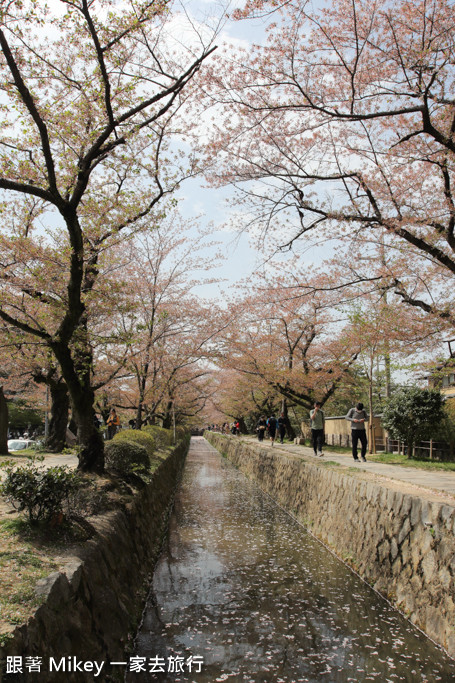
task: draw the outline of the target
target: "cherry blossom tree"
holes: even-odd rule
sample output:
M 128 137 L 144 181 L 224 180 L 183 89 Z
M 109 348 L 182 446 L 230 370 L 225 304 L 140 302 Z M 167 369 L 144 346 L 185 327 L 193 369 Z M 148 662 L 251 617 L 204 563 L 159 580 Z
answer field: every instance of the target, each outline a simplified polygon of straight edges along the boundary
M 214 355 L 214 338 L 220 325 L 214 304 L 208 305 L 198 294 L 198 288 L 214 282 L 207 271 L 217 264 L 216 244 L 211 240 L 208 232 L 200 229 L 196 223 L 183 220 L 176 208 L 149 233 L 137 236 L 120 250 L 117 265 L 117 293 L 112 303 L 109 325 L 113 342 L 106 352 L 113 367 L 118 366 L 123 370 L 107 389 L 112 395 L 112 402 L 135 413 L 136 428 L 140 429 L 143 423 L 159 420 L 166 424 L 177 415 L 199 410 L 197 392 L 190 392 L 189 387 L 202 387 L 208 374 L 206 361 Z M 205 403 L 206 388 L 200 390 L 200 401 Z
M 392 381 L 391 368 L 392 361 L 396 368 L 406 369 L 418 355 L 424 353 L 427 358 L 437 352 L 440 336 L 427 325 L 424 316 L 416 315 L 415 310 L 408 307 L 401 307 L 397 310 L 396 306 L 389 304 L 386 297 L 387 291 L 363 296 L 355 306 L 351 306 L 348 311 L 349 323 L 345 332 L 360 346 L 356 363 L 367 383 L 369 412 L 371 416 L 382 410 L 392 393 L 391 388 Z
M 161 213 L 158 204 L 173 192 L 180 181 L 196 171 L 191 155 L 181 163 L 178 151 L 170 143 L 183 136 L 190 120 L 184 113 L 187 87 L 213 48 L 205 44 L 178 49 L 169 42 L 171 15 L 169 2 L 134 0 L 118 3 L 113 0 L 61 0 L 50 5 L 28 1 L 0 4 L 0 88 L 3 93 L 0 114 L 0 175 L 1 209 L 4 220 L 0 241 L 2 289 L 0 301 L 0 319 L 44 343 L 54 354 L 68 390 L 81 446 L 79 466 L 83 470 L 103 471 L 103 443 L 93 421 L 93 353 L 89 319 L 103 258 L 110 248 L 126 237 L 153 225 Z
M 0 455 L 8 454 L 8 408 L 6 400 L 3 389 L 3 385 L 0 385 Z
M 239 420 L 242 432 L 244 427 L 248 431 L 252 431 L 262 415 L 268 416 L 279 411 L 282 401 L 282 396 L 259 377 L 246 374 L 233 367 L 227 362 L 225 367 L 220 367 L 214 375 L 214 392 L 210 402 L 212 409 L 210 416 L 214 422 L 235 421 Z
M 230 310 L 232 318 L 231 323 L 224 335 L 223 364 L 251 378 L 253 383 L 259 382 L 258 388 L 268 386 L 291 404 L 310 409 L 316 399 L 324 404 L 334 393 L 354 362 L 359 351 L 359 343 L 353 345 L 351 339 L 343 333 L 343 325 L 334 306 L 334 299 L 316 291 L 316 275 L 311 283 L 295 272 L 277 274 L 267 271 L 257 277 L 254 283 L 249 283 L 248 292 Z
M 381 263 L 378 271 L 398 299 L 454 327 L 455 223 L 454 179 L 455 125 L 455 101 L 453 97 L 455 36 L 453 4 L 450 0 L 385 0 L 336 0 L 321 6 L 301 0 L 279 3 L 249 0 L 237 17 L 272 15 L 267 43 L 214 66 L 206 89 L 220 112 L 217 130 L 208 147 L 213 183 L 234 183 L 240 192 L 237 200 L 249 208 L 264 234 L 281 223 L 281 231 L 273 239 L 287 246 L 315 235 L 350 241 L 350 263 L 358 263 L 365 237 L 383 245 L 394 257 L 385 269 Z

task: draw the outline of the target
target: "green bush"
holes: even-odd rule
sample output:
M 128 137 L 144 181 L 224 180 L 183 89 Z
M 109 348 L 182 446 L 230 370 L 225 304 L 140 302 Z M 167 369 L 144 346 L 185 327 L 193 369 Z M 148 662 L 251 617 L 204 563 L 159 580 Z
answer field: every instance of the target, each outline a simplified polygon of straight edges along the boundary
M 439 391 L 431 389 L 422 389 L 414 387 L 408 387 L 402 389 L 388 400 L 383 410 L 382 423 L 385 428 L 392 436 L 405 442 L 407 446 L 408 457 L 412 457 L 415 447 L 421 440 L 433 438 L 445 416 L 443 398 Z
M 180 425 L 176 427 L 176 440 L 177 442 L 183 440 L 189 433 L 188 429 Z
M 451 399 L 445 402 L 444 407 L 444 417 L 438 428 L 437 432 L 435 436 L 436 440 L 444 442 L 449 446 L 449 458 L 453 459 L 455 455 L 455 400 Z
M 145 448 L 149 457 L 152 458 L 154 454 L 155 450 L 155 442 L 152 435 L 151 435 L 139 430 L 122 430 L 114 436 L 113 442 L 117 442 L 124 441 L 133 442 Z
M 79 478 L 77 473 L 64 466 L 58 466 L 47 469 L 37 466 L 37 461 L 43 461 L 42 457 L 31 456 L 28 463 L 20 466 L 10 465 L 6 467 L 6 477 L 0 488 L 2 495 L 20 512 L 26 510 L 31 523 L 46 519 L 50 519 L 62 512 L 64 503 L 79 485 Z
M 173 435 L 172 430 L 165 429 L 159 426 L 155 425 L 147 425 L 142 427 L 141 431 L 146 434 L 152 436 L 156 445 L 157 449 L 165 449 L 172 444 L 173 440 Z
M 118 439 L 114 438 L 105 445 L 105 463 L 108 469 L 113 469 L 123 474 L 128 474 L 132 472 L 140 474 L 145 474 L 149 472 L 151 467 L 150 457 L 145 446 L 135 441 L 129 441 L 125 438 Z

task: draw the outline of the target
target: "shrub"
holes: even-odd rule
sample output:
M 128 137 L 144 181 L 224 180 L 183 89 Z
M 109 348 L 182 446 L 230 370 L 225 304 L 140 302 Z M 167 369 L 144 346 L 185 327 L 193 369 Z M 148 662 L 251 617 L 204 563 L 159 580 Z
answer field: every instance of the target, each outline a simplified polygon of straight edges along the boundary
M 139 430 L 122 430 L 114 436 L 113 442 L 117 442 L 124 441 L 133 442 L 145 448 L 149 457 L 152 458 L 154 454 L 155 450 L 155 443 L 152 435 L 151 435 Z
M 449 450 L 449 458 L 453 459 L 455 452 L 455 400 L 451 399 L 445 402 L 444 407 L 444 418 L 441 423 L 436 434 L 436 439 L 443 442 L 447 443 Z
M 189 433 L 188 429 L 180 425 L 176 427 L 176 440 L 177 442 L 183 440 Z
M 80 484 L 78 474 L 65 466 L 58 466 L 47 469 L 36 464 L 44 459 L 31 456 L 27 464 L 19 466 L 10 465 L 6 467 L 6 477 L 0 488 L 2 495 L 20 512 L 26 510 L 31 523 L 46 519 L 50 519 L 62 512 L 64 503 Z
M 107 467 L 115 470 L 123 474 L 128 474 L 132 473 L 144 474 L 149 472 L 151 467 L 150 458 L 145 446 L 135 441 L 130 441 L 125 438 L 118 439 L 114 438 L 105 445 L 105 462 Z
M 431 389 L 404 388 L 389 399 L 383 411 L 382 424 L 394 438 L 400 439 L 407 444 L 408 452 L 408 458 L 412 456 L 415 445 L 424 439 L 433 437 L 445 416 L 442 396 L 439 391 Z
M 155 425 L 147 425 L 142 428 L 142 432 L 152 436 L 158 449 L 165 449 L 172 444 L 173 440 L 173 435 L 172 430 L 165 429 L 159 426 Z

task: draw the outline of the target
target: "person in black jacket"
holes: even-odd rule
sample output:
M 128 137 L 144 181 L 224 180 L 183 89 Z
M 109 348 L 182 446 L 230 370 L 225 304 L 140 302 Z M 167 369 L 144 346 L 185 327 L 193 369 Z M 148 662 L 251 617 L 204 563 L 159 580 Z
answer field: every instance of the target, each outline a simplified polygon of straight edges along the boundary
M 276 417 L 272 414 L 273 415 L 269 417 L 267 421 L 267 427 L 271 441 L 271 446 L 273 447 L 275 439 L 277 426 L 277 421 Z
M 280 443 L 283 444 L 286 431 L 286 419 L 284 414 L 283 411 L 277 421 L 278 425 L 278 434 L 280 439 Z
M 261 443 L 264 439 L 265 432 L 267 425 L 267 424 L 265 416 L 261 416 L 257 423 L 256 428 L 256 430 L 258 435 L 258 439 Z

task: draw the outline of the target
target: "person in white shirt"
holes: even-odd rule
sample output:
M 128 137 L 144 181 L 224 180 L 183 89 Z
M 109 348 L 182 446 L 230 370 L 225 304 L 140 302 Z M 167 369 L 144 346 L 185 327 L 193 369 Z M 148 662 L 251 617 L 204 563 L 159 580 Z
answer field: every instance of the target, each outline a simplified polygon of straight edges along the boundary
M 351 421 L 352 451 L 353 459 L 357 462 L 359 461 L 358 454 L 358 442 L 361 441 L 361 458 L 363 462 L 366 462 L 367 439 L 366 424 L 368 421 L 368 416 L 364 408 L 363 403 L 359 402 L 355 408 L 351 408 L 346 416 L 346 420 Z

